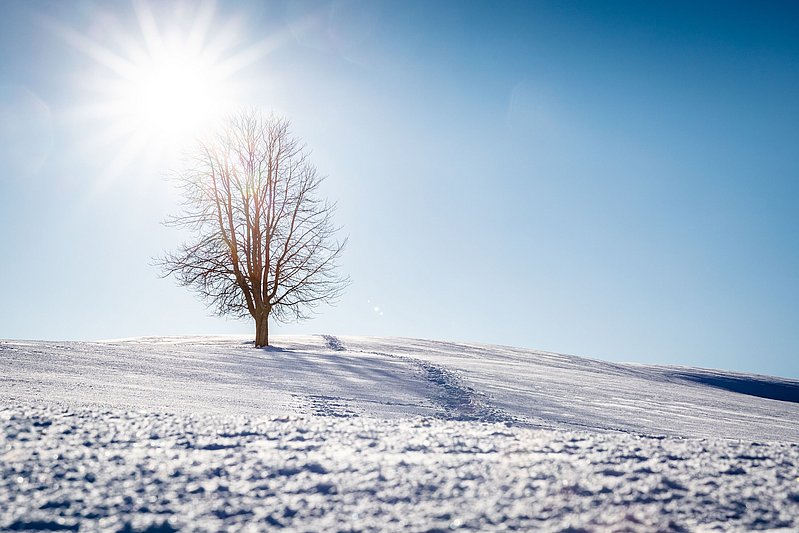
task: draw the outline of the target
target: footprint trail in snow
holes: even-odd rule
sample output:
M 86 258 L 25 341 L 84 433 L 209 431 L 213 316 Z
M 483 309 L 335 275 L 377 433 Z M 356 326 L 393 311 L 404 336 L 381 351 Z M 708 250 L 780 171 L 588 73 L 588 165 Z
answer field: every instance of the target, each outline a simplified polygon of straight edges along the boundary
M 447 369 L 442 366 L 417 358 L 381 352 L 367 352 L 370 354 L 400 360 L 416 368 L 418 375 L 429 384 L 435 387 L 437 391 L 434 401 L 438 408 L 437 417 L 447 420 L 491 422 L 511 422 L 517 419 L 491 405 L 491 401 L 489 397 L 464 384 L 456 372 Z M 342 340 L 332 335 L 322 335 L 328 348 L 334 351 L 348 351 L 347 346 Z

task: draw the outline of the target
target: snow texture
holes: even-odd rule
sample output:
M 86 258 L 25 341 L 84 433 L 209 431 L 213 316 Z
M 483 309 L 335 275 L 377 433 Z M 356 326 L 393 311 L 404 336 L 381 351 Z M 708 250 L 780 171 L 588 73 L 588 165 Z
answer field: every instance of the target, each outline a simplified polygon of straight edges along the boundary
M 277 337 L 272 348 L 257 350 L 241 338 L 151 338 L 93 343 L 0 341 L 0 530 L 152 531 L 286 528 L 301 531 L 439 530 L 652 531 L 799 529 L 799 381 L 699 369 L 618 364 L 514 348 L 403 339 L 333 337 Z

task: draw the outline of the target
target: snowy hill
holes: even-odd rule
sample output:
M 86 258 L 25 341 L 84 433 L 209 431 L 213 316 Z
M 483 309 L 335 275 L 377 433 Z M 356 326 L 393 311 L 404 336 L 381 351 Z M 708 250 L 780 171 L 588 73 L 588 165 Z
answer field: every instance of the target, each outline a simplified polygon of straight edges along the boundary
M 526 427 L 622 431 L 635 434 L 799 442 L 799 381 L 707 370 L 622 364 L 515 348 L 393 338 L 307 337 L 276 337 L 270 350 L 253 350 L 245 338 L 146 338 L 95 343 L 3 341 L 0 345 L 0 396 L 18 398 L 37 397 L 70 405 L 102 406 L 109 404 L 135 409 L 145 408 L 171 412 L 281 415 L 320 415 L 392 418 L 420 415 L 455 420 L 508 421 Z
M 254 350 L 243 337 L 146 338 L 100 342 L 0 341 L 0 470 L 0 529 L 103 529 L 154 530 L 286 527 L 299 530 L 348 529 L 598 529 L 658 530 L 794 528 L 799 525 L 799 381 L 702 369 L 621 364 L 515 348 L 393 338 L 312 336 L 274 338 L 272 349 Z

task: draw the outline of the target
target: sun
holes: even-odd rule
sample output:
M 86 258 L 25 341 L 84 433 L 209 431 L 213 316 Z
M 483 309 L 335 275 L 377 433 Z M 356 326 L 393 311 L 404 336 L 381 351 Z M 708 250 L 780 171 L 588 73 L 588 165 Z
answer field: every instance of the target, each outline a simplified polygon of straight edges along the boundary
M 219 75 L 217 66 L 199 54 L 177 47 L 160 50 L 157 54 L 134 66 L 127 84 L 122 84 L 117 100 L 117 115 L 132 130 L 163 142 L 178 143 L 207 127 L 231 104 L 231 95 L 226 93 L 225 79 Z
M 248 83 L 242 71 L 281 44 L 281 37 L 277 36 L 250 44 L 246 43 L 245 17 L 235 15 L 220 21 L 213 2 L 184 4 L 182 13 L 165 12 L 164 4 L 135 2 L 133 15 L 126 18 L 112 13 L 106 18 L 114 22 L 101 37 L 90 38 L 80 31 L 54 24 L 66 41 L 92 60 L 76 76 L 85 97 L 74 109 L 73 115 L 82 125 L 81 129 L 92 149 L 109 149 L 113 153 L 112 172 L 118 172 L 143 157 L 151 159 L 178 152 L 201 137 L 223 117 L 245 104 L 242 95 Z

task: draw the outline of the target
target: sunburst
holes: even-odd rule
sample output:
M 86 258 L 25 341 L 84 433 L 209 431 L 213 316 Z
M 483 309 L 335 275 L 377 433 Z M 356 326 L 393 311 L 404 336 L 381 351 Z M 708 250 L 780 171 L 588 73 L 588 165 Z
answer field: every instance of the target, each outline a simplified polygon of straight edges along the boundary
M 210 2 L 195 4 L 191 13 L 156 14 L 152 4 L 133 3 L 135 16 L 127 28 L 117 21 L 119 34 L 104 40 L 95 40 L 78 31 L 58 24 L 53 24 L 70 44 L 92 59 L 87 72 L 79 73 L 78 80 L 84 90 L 85 101 L 74 107 L 74 116 L 83 121 L 88 144 L 95 148 L 113 147 L 109 172 L 114 175 L 140 158 L 153 159 L 175 154 L 206 131 L 223 116 L 246 103 L 243 98 L 248 83 L 243 70 L 280 45 L 284 37 L 277 35 L 247 45 L 244 17 L 239 14 L 224 20 L 215 12 L 215 4 Z

